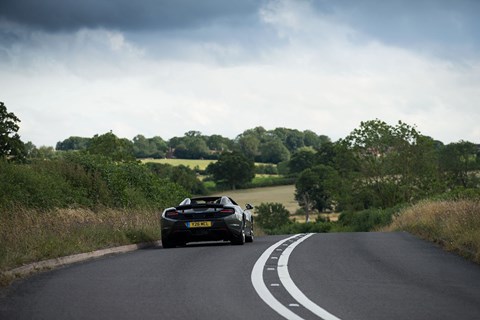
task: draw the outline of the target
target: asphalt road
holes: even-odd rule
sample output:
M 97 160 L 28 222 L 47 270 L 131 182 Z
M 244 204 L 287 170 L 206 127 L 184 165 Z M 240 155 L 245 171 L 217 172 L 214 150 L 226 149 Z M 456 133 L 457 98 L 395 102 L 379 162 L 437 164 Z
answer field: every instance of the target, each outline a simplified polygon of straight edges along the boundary
M 196 245 L 173 249 L 147 249 L 85 262 L 40 274 L 15 284 L 0 293 L 0 319 L 266 319 L 283 319 L 258 296 L 252 284 L 251 277 L 253 266 L 266 249 L 288 236 L 270 236 L 255 239 L 254 243 L 238 246 L 220 243 Z M 405 233 L 355 233 L 335 234 L 314 234 L 294 248 L 290 255 L 288 266 L 290 277 L 306 297 L 340 319 L 480 319 L 480 266 L 476 265 Z M 295 297 L 290 296 L 282 285 L 271 286 L 279 282 L 277 272 L 264 271 L 264 281 L 274 297 L 304 319 L 319 319 L 313 313 L 295 303 Z M 273 270 L 277 261 L 271 260 L 264 268 Z

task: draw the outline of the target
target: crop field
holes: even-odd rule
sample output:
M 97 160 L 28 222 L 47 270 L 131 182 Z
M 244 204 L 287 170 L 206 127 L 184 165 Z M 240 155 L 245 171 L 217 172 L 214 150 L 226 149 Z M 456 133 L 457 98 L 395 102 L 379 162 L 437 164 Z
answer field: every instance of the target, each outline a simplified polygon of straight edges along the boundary
M 143 163 L 151 162 L 156 163 L 169 164 L 173 166 L 177 166 L 182 165 L 189 167 L 193 169 L 198 166 L 199 170 L 205 170 L 208 165 L 213 162 L 216 162 L 216 160 L 210 160 L 178 159 L 143 159 L 142 162 Z
M 240 206 L 244 207 L 247 202 L 255 206 L 261 204 L 261 203 L 274 202 L 283 204 L 290 213 L 295 213 L 297 209 L 299 209 L 298 203 L 294 200 L 295 186 L 293 185 L 284 185 L 286 186 L 265 187 L 261 188 L 245 189 L 225 191 L 213 195 L 227 195 L 234 199 Z

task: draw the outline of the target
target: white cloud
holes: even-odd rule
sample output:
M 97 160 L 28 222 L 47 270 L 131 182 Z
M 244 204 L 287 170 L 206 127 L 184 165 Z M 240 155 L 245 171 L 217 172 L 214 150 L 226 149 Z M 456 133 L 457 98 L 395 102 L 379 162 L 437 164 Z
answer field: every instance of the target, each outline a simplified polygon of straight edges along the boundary
M 18 35 L 26 40 L 6 48 L 10 59 L 0 62 L 0 94 L 8 109 L 20 117 L 22 138 L 38 145 L 51 145 L 72 135 L 88 136 L 113 130 L 119 136 L 130 138 L 137 134 L 149 136 L 159 135 L 166 139 L 181 135 L 190 130 L 197 130 L 207 134 L 222 134 L 232 138 L 246 129 L 258 126 L 267 128 L 288 127 L 302 130 L 309 129 L 336 139 L 343 137 L 365 120 L 377 118 L 393 124 L 400 120 L 417 127 L 422 132 L 445 142 L 463 139 L 480 143 L 479 109 L 475 104 L 480 98 L 480 59 L 457 63 L 402 48 L 385 45 L 362 34 L 333 15 L 319 14 L 309 8 L 309 2 L 287 1 L 273 1 L 259 13 L 264 25 L 249 41 L 217 41 L 213 38 L 169 38 L 169 34 L 153 33 L 140 35 L 101 29 L 83 29 L 73 33 L 54 33 L 19 31 Z M 250 43 L 260 44 L 250 50 Z M 143 45 L 149 41 L 157 45 Z

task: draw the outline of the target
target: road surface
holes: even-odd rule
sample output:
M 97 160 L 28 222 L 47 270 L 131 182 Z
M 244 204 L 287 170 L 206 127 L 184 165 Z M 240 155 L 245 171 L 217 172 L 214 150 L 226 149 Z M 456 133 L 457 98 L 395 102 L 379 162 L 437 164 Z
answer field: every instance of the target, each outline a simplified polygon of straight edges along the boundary
M 300 319 L 320 319 L 315 310 L 304 306 L 301 296 L 328 314 L 324 319 L 423 319 L 480 319 L 480 267 L 406 233 L 332 233 L 298 237 L 287 241 L 290 236 L 269 236 L 256 238 L 253 243 L 242 246 L 233 246 L 227 243 L 198 244 L 176 249 L 153 248 L 103 258 L 73 265 L 41 274 L 16 283 L 0 292 L 0 319 L 274 319 L 295 318 L 283 315 L 270 306 L 268 296 Z M 290 280 L 301 294 L 292 295 L 288 285 Z M 261 298 L 256 291 L 262 286 L 268 290 Z M 288 277 L 281 275 L 280 269 L 287 272 Z M 263 254 L 266 261 L 259 261 Z

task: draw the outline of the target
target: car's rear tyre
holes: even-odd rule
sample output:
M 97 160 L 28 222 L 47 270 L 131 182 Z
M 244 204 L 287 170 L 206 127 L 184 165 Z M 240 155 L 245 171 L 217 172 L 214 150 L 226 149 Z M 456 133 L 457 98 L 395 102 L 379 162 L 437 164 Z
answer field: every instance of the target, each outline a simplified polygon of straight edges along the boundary
M 241 232 L 240 235 L 234 235 L 232 239 L 231 238 L 231 243 L 234 245 L 244 245 L 246 240 L 245 232 L 245 228 L 242 226 Z
M 166 238 L 162 238 L 162 247 L 165 248 L 174 248 L 176 247 L 176 243 L 173 241 Z
M 246 235 L 245 238 L 245 242 L 251 243 L 252 241 L 253 243 L 254 236 L 253 229 L 254 228 L 250 229 L 250 231 L 249 235 Z

